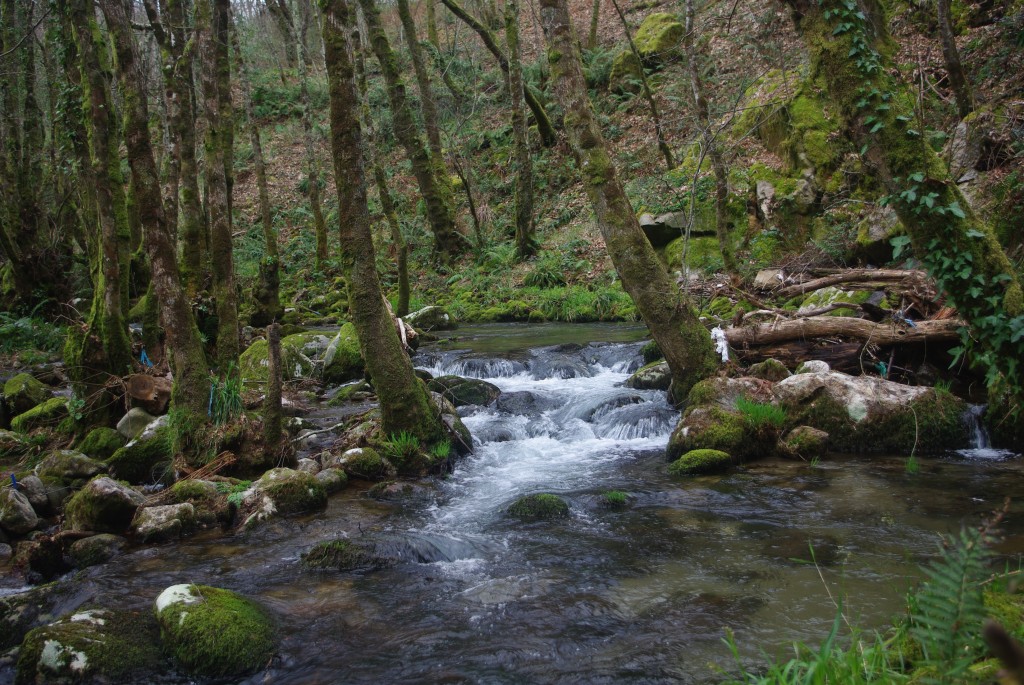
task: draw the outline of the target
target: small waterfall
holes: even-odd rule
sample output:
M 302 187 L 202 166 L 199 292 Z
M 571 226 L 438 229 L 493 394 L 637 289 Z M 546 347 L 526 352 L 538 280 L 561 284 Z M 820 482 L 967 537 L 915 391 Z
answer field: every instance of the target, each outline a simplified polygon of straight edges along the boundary
M 1001 460 L 1015 455 L 1009 450 L 992 448 L 989 435 L 984 425 L 983 418 L 987 405 L 981 404 L 970 405 L 963 418 L 971 436 L 971 446 L 966 449 L 958 450 L 957 453 L 967 458 L 972 459 Z

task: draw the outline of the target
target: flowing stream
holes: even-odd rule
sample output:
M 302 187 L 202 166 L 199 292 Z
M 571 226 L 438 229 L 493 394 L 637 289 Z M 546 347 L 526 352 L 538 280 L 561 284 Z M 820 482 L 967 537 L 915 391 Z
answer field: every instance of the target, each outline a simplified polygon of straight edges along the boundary
M 635 326 L 492 325 L 459 330 L 459 340 L 420 351 L 415 362 L 426 370 L 487 379 L 503 391 L 495 406 L 465 410 L 464 420 L 477 441 L 475 454 L 460 462 L 450 476 L 427 485 L 401 504 L 371 501 L 359 485 L 331 498 L 327 512 L 306 518 L 276 520 L 255 531 L 226 537 L 212 531 L 176 544 L 142 548 L 82 575 L 73 603 L 147 608 L 165 586 L 186 581 L 225 587 L 262 599 L 280 619 L 281 657 L 269 670 L 242 683 L 704 683 L 719 680 L 710 664 L 736 669 L 723 638 L 727 628 L 734 631 L 744 664 L 757 664 L 765 654 L 781 654 L 794 639 L 816 643 L 828 633 L 842 599 L 845 615 L 865 628 L 881 627 L 902 610 L 904 592 L 920 577 L 916 566 L 937 550 L 938 534 L 951 532 L 1024 493 L 1021 462 L 1007 454 L 981 460 L 965 454 L 922 461 L 919 473 L 907 474 L 903 457 L 831 458 L 815 464 L 764 460 L 723 475 L 679 480 L 667 477 L 663 449 L 678 416 L 660 393 L 627 389 L 621 384 L 641 363 L 642 329 Z M 394 537 L 410 561 L 373 574 L 311 573 L 300 568 L 299 555 L 317 541 L 372 532 Z M 508 519 L 504 510 L 519 496 L 540 492 L 560 494 L 572 507 L 568 520 L 527 524 Z M 1021 527 L 1011 514 L 1001 552 L 1014 557 L 1024 546 Z M 609 509 L 603 494 L 612 489 L 629 494 L 626 508 Z

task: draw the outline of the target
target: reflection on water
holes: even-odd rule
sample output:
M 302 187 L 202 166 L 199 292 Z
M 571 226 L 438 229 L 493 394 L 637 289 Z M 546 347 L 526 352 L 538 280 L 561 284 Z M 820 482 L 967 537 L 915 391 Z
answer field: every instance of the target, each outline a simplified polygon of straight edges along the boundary
M 715 682 L 709 662 L 732 667 L 722 639 L 726 627 L 734 630 L 745 659 L 755 661 L 797 640 L 816 642 L 828 632 L 837 611 L 830 598 L 842 598 L 845 612 L 866 627 L 881 626 L 902 609 L 902 595 L 917 578 L 917 564 L 937 551 L 937 533 L 949 533 L 999 507 L 1006 495 L 1019 500 L 1024 483 L 1019 460 L 981 461 L 962 458 L 923 462 L 920 474 L 907 475 L 902 458 L 838 458 L 816 465 L 774 461 L 751 464 L 726 475 L 673 480 L 666 475 L 662 452 L 675 416 L 659 393 L 632 390 L 619 385 L 640 364 L 638 330 L 603 326 L 547 327 L 504 326 L 466 332 L 457 345 L 421 353 L 416 362 L 436 373 L 460 372 L 486 377 L 505 393 L 497 407 L 466 410 L 465 421 L 480 442 L 430 500 L 385 505 L 365 499 L 357 486 L 333 498 L 327 511 L 316 517 L 275 521 L 256 531 L 227 538 L 211 534 L 174 545 L 145 548 L 85 574 L 97 603 L 145 607 L 168 584 L 192 582 L 223 586 L 261 598 L 280 619 L 281 659 L 270 671 L 244 682 L 329 683 Z M 367 575 L 304 572 L 298 556 L 316 541 L 371 533 L 392 540 L 413 561 Z M 565 521 L 524 525 L 504 517 L 504 510 L 518 495 L 554 492 L 568 500 L 573 515 Z M 604 505 L 603 493 L 612 489 L 630 493 L 629 507 L 615 511 Z M 1005 551 L 1022 548 L 1017 516 L 1009 516 Z M 539 349 L 534 335 L 542 335 L 549 347 Z

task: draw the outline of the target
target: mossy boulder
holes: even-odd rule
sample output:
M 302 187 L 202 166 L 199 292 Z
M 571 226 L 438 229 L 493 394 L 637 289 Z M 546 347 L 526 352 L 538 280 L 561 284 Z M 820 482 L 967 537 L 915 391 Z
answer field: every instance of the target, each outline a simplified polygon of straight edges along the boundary
M 38 517 L 31 503 L 26 495 L 12 487 L 2 487 L 0 491 L 0 530 L 13 535 L 23 535 L 35 529 L 39 521 Z
M 808 426 L 797 426 L 788 432 L 780 443 L 780 451 L 785 455 L 806 460 L 811 460 L 822 457 L 826 454 L 828 448 L 829 434 L 822 430 Z
M 340 491 L 345 488 L 348 482 L 348 477 L 344 470 L 339 468 L 326 468 L 319 471 L 315 476 L 317 480 L 324 488 L 326 493 L 330 495 Z
M 360 540 L 339 539 L 317 543 L 308 551 L 302 554 L 302 564 L 306 569 L 321 571 L 370 571 L 388 567 L 393 564 L 394 560 L 379 556 L 374 543 Z
M 276 515 L 302 514 L 323 510 L 327 504 L 327 494 L 323 484 L 311 474 L 287 468 L 277 468 L 267 471 L 242 497 L 242 508 L 243 526 L 250 526 L 266 520 Z
M 34 629 L 25 638 L 19 651 L 15 684 L 22 685 L 38 683 L 99 682 L 139 682 L 156 680 L 167 667 L 160 647 L 157 624 L 148 614 L 100 609 L 78 611 L 54 623 Z
M 35 468 L 35 472 L 44 482 L 55 479 L 70 484 L 87 480 L 107 470 L 105 464 L 76 450 L 56 450 L 44 458 Z
M 137 437 L 115 452 L 105 463 L 112 477 L 132 483 L 149 483 L 165 481 L 172 477 L 171 461 L 173 457 L 173 434 L 166 417 L 161 417 L 157 421 L 152 423 Z
M 457 407 L 471 405 L 487 406 L 496 401 L 501 393 L 500 389 L 493 384 L 482 380 L 449 375 L 435 378 L 427 383 L 427 389 L 440 394 L 451 402 Z
M 444 309 L 438 306 L 428 306 L 402 317 L 404 321 L 416 329 L 421 331 L 450 330 L 457 328 L 456 320 Z
M 103 533 L 75 541 L 69 548 L 69 555 L 75 567 L 81 569 L 104 563 L 121 553 L 127 543 L 126 538 L 116 535 Z
M 229 519 L 232 515 L 231 508 L 228 502 L 228 496 L 218 488 L 218 484 L 208 481 L 189 479 L 176 482 L 169 490 L 172 503 L 182 504 L 187 503 L 194 507 L 194 515 L 195 521 L 198 525 L 205 526 Z M 227 489 L 222 483 L 220 488 Z
M 196 512 L 193 504 L 187 502 L 183 503 L 139 508 L 131 524 L 133 536 L 143 542 L 158 542 L 176 539 L 193 531 L 196 525 Z
M 3 388 L 3 399 L 12 415 L 16 416 L 30 410 L 51 397 L 51 392 L 45 385 L 28 373 L 19 373 L 5 382 Z
M 612 91 L 618 93 L 628 93 L 635 94 L 641 91 L 641 72 L 643 68 L 640 62 L 628 48 L 617 54 L 613 60 L 609 76 L 609 86 Z
M 660 63 L 672 56 L 678 55 L 682 39 L 685 33 L 684 27 L 676 15 L 665 12 L 656 12 L 647 16 L 640 25 L 633 37 L 634 43 L 642 59 L 654 63 Z
M 145 499 L 143 495 L 127 485 L 105 476 L 100 476 L 90 481 L 70 499 L 65 508 L 65 529 L 76 531 L 88 531 L 114 533 L 122 533 L 128 529 L 139 506 L 144 505 Z
M 23 592 L 19 592 L 0 597 L 0 650 L 5 651 L 20 644 L 25 636 L 32 628 L 50 623 L 58 617 L 58 612 L 68 610 L 63 608 L 68 600 L 68 595 L 78 588 L 76 583 L 50 583 L 35 587 Z
M 804 425 L 828 432 L 833 445 L 843 445 L 843 450 L 852 452 L 929 453 L 966 447 L 969 440 L 968 429 L 963 419 L 967 406 L 965 402 L 947 392 L 931 388 L 907 386 L 871 376 L 851 376 L 833 371 L 797 374 L 776 384 L 773 391 L 789 414 L 790 425 Z
M 770 358 L 754 364 L 747 371 L 747 375 L 751 377 L 771 382 L 777 382 L 785 379 L 792 375 L 785 365 L 775 359 Z
M 375 449 L 368 447 L 350 449 L 344 452 L 336 458 L 329 461 L 330 465 L 343 468 L 349 477 L 374 481 L 392 478 L 397 474 L 397 470 L 388 460 L 383 458 Z
M 55 397 L 41 403 L 29 410 L 14 417 L 11 421 L 11 429 L 17 432 L 26 433 L 36 428 L 47 426 L 55 427 L 69 415 L 66 398 Z
M 694 450 L 714 450 L 727 453 L 740 460 L 760 456 L 766 456 L 774 450 L 775 445 L 761 445 L 752 439 L 743 418 L 736 412 L 729 411 L 717 406 L 699 406 L 688 411 L 672 433 L 667 448 L 667 456 L 673 462 L 683 455 Z
M 361 355 L 359 344 L 354 325 L 346 322 L 339 330 L 332 340 L 323 357 L 323 365 L 322 378 L 325 383 L 342 383 L 361 378 L 364 372 L 365 364 Z
M 525 496 L 517 500 L 507 508 L 507 513 L 513 517 L 525 521 L 534 521 L 560 519 L 569 517 L 569 506 L 567 502 L 557 495 L 543 493 Z
M 252 673 L 266 666 L 276 651 L 275 629 L 272 617 L 266 609 L 255 601 L 228 590 L 198 585 L 176 585 L 167 588 L 156 598 L 155 611 L 164 645 L 185 671 L 191 674 L 214 677 L 237 677 Z
M 729 469 L 734 463 L 733 458 L 727 453 L 719 450 L 709 449 L 696 449 L 686 453 L 670 464 L 668 469 L 670 474 L 676 476 L 694 475 L 718 473 Z
M 0 429 L 0 458 L 19 457 L 25 454 L 31 449 L 31 445 L 24 435 L 8 430 Z
M 672 375 L 667 362 L 663 361 L 655 361 L 642 367 L 629 378 L 626 382 L 626 386 L 634 389 L 661 390 L 667 391 L 671 385 Z
M 127 440 L 121 433 L 114 429 L 107 427 L 100 427 L 90 431 L 77 447 L 79 451 L 90 457 L 101 460 L 105 460 L 111 457 L 115 452 L 126 444 Z
M 642 346 L 640 351 L 645 365 L 650 364 L 656 361 L 664 359 L 664 355 L 661 351 L 656 341 L 650 340 Z

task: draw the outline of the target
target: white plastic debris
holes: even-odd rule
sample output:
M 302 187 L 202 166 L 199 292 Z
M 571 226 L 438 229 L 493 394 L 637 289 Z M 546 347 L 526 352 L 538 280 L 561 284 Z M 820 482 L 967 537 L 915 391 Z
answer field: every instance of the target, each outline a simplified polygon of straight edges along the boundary
M 716 350 L 721 356 L 723 364 L 729 361 L 729 357 L 728 344 L 724 330 L 720 327 L 717 326 L 710 331 L 712 339 L 716 346 Z

